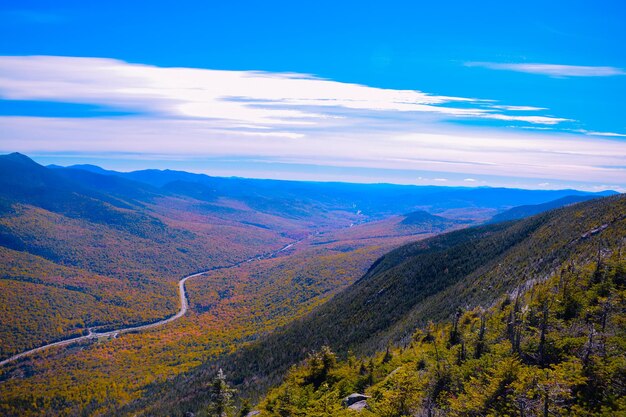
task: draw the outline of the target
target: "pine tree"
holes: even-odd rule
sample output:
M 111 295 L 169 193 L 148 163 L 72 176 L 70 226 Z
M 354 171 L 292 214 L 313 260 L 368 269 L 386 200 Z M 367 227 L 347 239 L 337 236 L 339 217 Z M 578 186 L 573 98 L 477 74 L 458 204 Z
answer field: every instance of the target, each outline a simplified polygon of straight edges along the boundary
M 208 411 L 209 416 L 214 417 L 228 417 L 229 412 L 232 408 L 232 398 L 235 392 L 235 390 L 230 387 L 227 382 L 224 374 L 221 368 L 220 368 L 211 385 L 210 398 L 211 402 Z
M 484 353 L 485 345 L 486 320 L 486 315 L 485 311 L 481 311 L 480 318 L 480 324 L 477 341 L 474 353 L 474 358 L 479 359 L 482 355 Z
M 391 353 L 390 345 L 388 344 L 384 355 L 382 361 L 383 364 L 388 363 L 393 357 Z

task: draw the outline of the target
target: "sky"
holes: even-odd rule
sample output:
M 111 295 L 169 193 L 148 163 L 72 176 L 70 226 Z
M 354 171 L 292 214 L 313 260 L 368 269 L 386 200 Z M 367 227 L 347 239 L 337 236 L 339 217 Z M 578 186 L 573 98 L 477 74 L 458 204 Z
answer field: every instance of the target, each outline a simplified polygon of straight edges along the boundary
M 462 186 L 499 186 L 540 189 L 626 190 L 626 1 L 435 1 L 301 1 L 297 2 L 135 1 L 0 1 L 0 152 L 23 152 L 43 164 L 67 165 L 89 163 L 124 171 L 149 168 L 178 169 L 214 175 L 285 179 Z

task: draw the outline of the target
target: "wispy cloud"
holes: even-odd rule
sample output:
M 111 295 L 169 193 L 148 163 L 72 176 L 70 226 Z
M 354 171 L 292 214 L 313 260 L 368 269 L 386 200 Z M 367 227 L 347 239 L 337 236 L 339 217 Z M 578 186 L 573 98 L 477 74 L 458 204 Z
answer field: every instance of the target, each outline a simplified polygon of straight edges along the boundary
M 572 119 L 561 118 L 542 116 L 516 116 L 500 114 L 493 114 L 489 117 L 496 120 L 513 121 L 522 121 L 535 124 L 554 125 L 559 123 L 568 121 L 572 121 Z
M 426 171 L 444 174 L 455 173 L 471 178 L 485 175 L 559 180 L 572 182 L 579 181 L 624 184 L 626 177 L 626 143 L 618 140 L 570 136 L 542 135 L 538 133 L 519 133 L 495 130 L 422 126 L 403 121 L 392 129 L 355 128 L 337 127 L 312 131 L 307 129 L 305 136 L 297 138 L 281 136 L 258 136 L 243 134 L 239 131 L 216 128 L 208 121 L 193 119 L 112 118 L 49 118 L 0 116 L 1 141 L 0 151 L 19 151 L 31 154 L 70 152 L 74 154 L 127 155 L 141 155 L 146 158 L 165 155 L 194 159 L 218 157 L 241 158 L 257 157 L 282 163 L 340 167 Z M 444 178 L 433 173 L 429 178 Z
M 613 132 L 606 132 L 592 131 L 581 129 L 579 129 L 574 131 L 581 133 L 582 133 L 586 135 L 593 136 L 616 137 L 626 137 L 626 134 L 619 133 Z
M 464 64 L 469 67 L 481 67 L 496 70 L 504 70 L 527 73 L 545 75 L 553 77 L 600 77 L 626 75 L 626 71 L 620 68 L 608 66 L 588 66 L 566 65 L 539 63 L 505 63 L 483 62 L 468 62 Z
M 552 125 L 568 120 L 556 117 L 508 115 L 502 112 L 510 109 L 493 107 L 491 101 L 472 98 L 435 95 L 413 90 L 384 89 L 323 79 L 304 74 L 262 72 L 258 71 L 226 71 L 188 68 L 165 68 L 127 63 L 113 59 L 33 56 L 29 57 L 0 57 L 0 97 L 16 100 L 43 100 L 104 105 L 165 116 L 220 120 L 257 126 L 314 125 L 324 120 L 387 113 L 403 113 L 428 114 L 439 117 L 507 120 L 525 123 Z
M 491 105 L 492 108 L 496 109 L 500 109 L 510 111 L 536 111 L 547 110 L 547 109 L 543 107 L 527 106 L 521 106 L 499 105 Z
M 480 122 L 461 126 L 448 121 L 461 118 L 476 121 L 495 120 L 550 128 L 569 119 L 542 114 L 542 109 L 529 106 L 508 106 L 488 100 L 429 94 L 421 91 L 385 89 L 321 79 L 311 75 L 249 71 L 223 71 L 187 68 L 166 68 L 128 63 L 111 59 L 55 57 L 0 57 L 0 99 L 82 103 L 131 110 L 131 115 L 115 117 L 0 117 L 0 151 L 18 151 L 39 154 L 69 152 L 74 154 L 139 155 L 144 158 L 161 158 L 165 155 L 181 159 L 214 158 L 257 158 L 278 163 L 365 169 L 431 172 L 430 183 L 467 184 L 474 178 L 483 185 L 484 175 L 533 179 L 533 185 L 543 181 L 580 181 L 623 184 L 626 176 L 626 143 L 607 137 L 590 138 L 579 133 L 559 136 L 550 133 L 480 126 Z

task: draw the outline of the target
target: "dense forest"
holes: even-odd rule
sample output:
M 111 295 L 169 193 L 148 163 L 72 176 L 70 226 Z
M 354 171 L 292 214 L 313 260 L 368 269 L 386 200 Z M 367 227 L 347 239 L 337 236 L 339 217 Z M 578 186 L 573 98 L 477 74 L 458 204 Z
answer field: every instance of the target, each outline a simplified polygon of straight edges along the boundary
M 0 158 L 0 360 L 32 347 L 90 332 L 156 321 L 178 311 L 177 280 L 188 273 L 210 270 L 203 278 L 188 281 L 187 291 L 191 309 L 184 317 L 159 329 L 49 349 L 8 364 L 0 368 L 0 414 L 9 416 L 154 414 L 175 415 L 198 411 L 210 402 L 210 394 L 205 389 L 221 366 L 241 398 L 257 399 L 282 378 L 289 367 L 328 345 L 342 359 L 350 349 L 361 357 L 408 340 L 417 326 L 449 319 L 459 306 L 484 305 L 517 285 L 520 278 L 531 280 L 546 274 L 566 259 L 585 260 L 602 237 L 611 248 L 623 225 L 615 213 L 624 212 L 622 199 L 615 197 L 521 221 L 466 229 L 517 203 L 537 204 L 578 192 L 509 190 L 310 183 L 219 178 L 173 171 L 112 172 L 89 167 L 43 167 L 23 155 L 13 154 Z M 270 258 L 264 255 L 295 242 L 294 246 Z
M 434 323 L 450 321 L 460 309 L 469 311 L 492 306 L 499 298 L 516 291 L 524 292 L 551 277 L 554 273 L 574 265 L 578 268 L 610 253 L 618 252 L 626 235 L 626 197 L 616 196 L 581 203 L 522 220 L 452 232 L 398 248 L 376 261 L 362 278 L 308 314 L 215 362 L 211 361 L 164 384 L 156 384 L 148 388 L 145 398 L 133 403 L 128 409 L 129 414 L 143 410 L 148 415 L 181 415 L 201 409 L 210 401 L 210 394 L 204 389 L 220 367 L 243 395 L 254 398 L 281 380 L 290 366 L 305 359 L 308 353 L 327 346 L 342 358 L 350 352 L 360 356 L 373 354 L 389 346 L 407 344 L 416 329 Z
M 76 345 L 59 351 L 52 350 L 4 367 L 0 384 L 0 394 L 7 409 L 20 416 L 38 416 L 45 410 L 55 414 L 100 413 L 106 409 L 115 415 L 120 405 L 142 396 L 145 386 L 191 370 L 206 361 L 233 350 L 255 339 L 259 333 L 266 333 L 303 315 L 360 277 L 374 260 L 392 248 L 416 237 L 407 236 L 390 239 L 354 239 L 356 227 L 318 236 L 295 246 L 278 257 L 251 262 L 234 269 L 215 270 L 198 280 L 188 280 L 187 289 L 192 310 L 183 318 L 167 326 L 166 331 L 154 331 L 125 335 L 117 339 Z M 343 231 L 350 233 L 344 238 Z
M 451 321 L 429 324 L 417 330 L 409 340 L 399 346 L 389 346 L 385 351 L 369 357 L 350 354 L 341 362 L 328 346 L 311 353 L 303 363 L 290 369 L 283 383 L 272 390 L 259 404 L 260 416 L 352 416 L 359 409 L 363 416 L 399 417 L 408 416 L 614 416 L 626 414 L 626 327 L 623 319 L 626 306 L 626 261 L 621 249 L 611 252 L 599 252 L 597 260 L 586 264 L 571 262 L 546 280 L 514 291 L 495 301 L 492 307 L 456 311 Z M 229 411 L 231 403 L 213 394 L 211 405 L 221 404 Z M 216 415 L 200 411 L 197 416 Z

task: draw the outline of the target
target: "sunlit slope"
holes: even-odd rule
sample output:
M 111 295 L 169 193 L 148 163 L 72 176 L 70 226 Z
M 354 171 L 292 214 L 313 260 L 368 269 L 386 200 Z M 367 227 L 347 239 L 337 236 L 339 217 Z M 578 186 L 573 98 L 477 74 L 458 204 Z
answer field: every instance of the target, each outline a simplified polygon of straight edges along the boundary
M 198 271 L 231 264 L 276 249 L 312 232 L 317 212 L 311 210 L 312 220 L 303 221 L 284 215 L 260 212 L 239 201 L 224 199 L 210 203 L 124 178 L 77 169 L 45 168 L 20 153 L 0 156 L 0 276 L 2 280 L 4 313 L 0 319 L 0 357 L 4 358 L 16 353 L 54 341 L 87 332 L 88 328 L 146 323 L 174 314 L 179 309 L 176 281 L 185 275 Z M 325 213 L 326 224 L 341 227 L 357 219 L 351 212 Z
M 620 242 L 606 240 L 596 259 L 569 263 L 544 280 L 532 282 L 512 293 L 501 296 L 488 308 L 459 309 L 451 320 L 422 326 L 399 346 L 391 346 L 375 355 L 357 359 L 354 355 L 340 362 L 327 347 L 310 355 L 305 362 L 290 370 L 281 385 L 271 391 L 258 407 L 261 416 L 304 415 L 352 416 L 355 411 L 345 408 L 344 399 L 350 393 L 364 393 L 365 402 L 351 407 L 365 406 L 361 414 L 368 416 L 436 416 L 527 415 L 620 416 L 626 414 L 626 363 L 624 313 L 626 306 L 626 261 Z
M 626 234 L 626 196 L 620 195 L 581 203 L 519 221 L 460 230 L 401 247 L 380 258 L 360 280 L 305 317 L 292 323 L 216 364 L 209 364 L 190 375 L 154 389 L 148 400 L 155 403 L 150 412 L 193 409 L 208 399 L 199 388 L 220 365 L 244 391 L 259 392 L 279 378 L 294 363 L 304 358 L 308 352 L 326 345 L 343 354 L 350 349 L 358 353 L 374 352 L 385 347 L 389 341 L 398 341 L 410 337 L 416 327 L 428 322 L 448 319 L 459 307 L 470 308 L 476 305 L 490 306 L 501 295 L 518 287 L 542 280 L 567 263 L 577 263 L 593 259 L 604 245 L 615 247 Z

